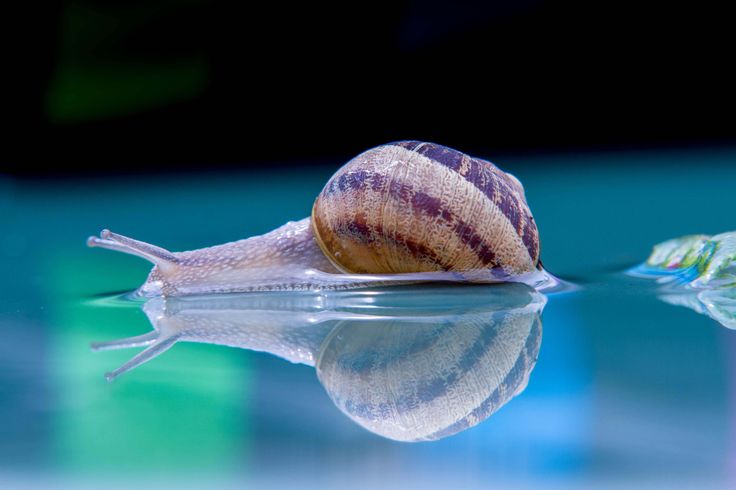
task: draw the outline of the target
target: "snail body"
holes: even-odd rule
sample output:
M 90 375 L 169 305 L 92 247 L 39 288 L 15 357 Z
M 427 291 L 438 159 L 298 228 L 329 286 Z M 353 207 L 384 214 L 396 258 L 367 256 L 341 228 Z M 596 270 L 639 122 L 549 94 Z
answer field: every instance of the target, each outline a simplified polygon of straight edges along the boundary
M 254 290 L 336 288 L 379 283 L 386 277 L 371 278 L 364 275 L 398 275 L 403 280 L 461 280 L 480 281 L 534 272 L 539 267 L 539 242 L 538 231 L 519 180 L 490 163 L 437 144 L 414 141 L 401 141 L 367 150 L 347 163 L 332 176 L 316 199 L 310 217 L 287 224 L 267 234 L 209 248 L 176 253 L 104 230 L 99 238 L 91 237 L 87 244 L 139 255 L 153 262 L 154 267 L 140 292 L 145 295 L 175 295 Z

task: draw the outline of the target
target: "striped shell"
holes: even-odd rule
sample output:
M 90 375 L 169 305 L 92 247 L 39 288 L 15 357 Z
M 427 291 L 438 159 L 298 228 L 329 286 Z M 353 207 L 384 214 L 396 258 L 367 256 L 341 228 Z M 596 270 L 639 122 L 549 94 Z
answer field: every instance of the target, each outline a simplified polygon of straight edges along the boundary
M 491 163 L 440 145 L 415 141 L 403 141 L 376 147 L 357 156 L 340 169 L 328 182 L 316 200 L 312 212 L 313 231 L 322 251 L 341 271 L 359 273 L 393 273 L 439 271 L 462 271 L 498 268 L 510 273 L 530 272 L 537 267 L 539 255 L 538 231 L 526 201 L 521 183 Z

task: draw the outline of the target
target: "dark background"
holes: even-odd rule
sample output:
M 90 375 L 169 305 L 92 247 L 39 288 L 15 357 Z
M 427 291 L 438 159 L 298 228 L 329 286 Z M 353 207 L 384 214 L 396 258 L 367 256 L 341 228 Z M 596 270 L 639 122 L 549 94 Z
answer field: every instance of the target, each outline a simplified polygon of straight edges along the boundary
M 473 154 L 606 150 L 666 146 L 731 145 L 735 140 L 732 72 L 734 47 L 733 15 L 718 6 L 695 2 L 685 5 L 611 1 L 422 2 L 414 1 L 372 2 L 326 6 L 308 2 L 298 4 L 204 1 L 129 1 L 67 0 L 11 9 L 4 18 L 6 105 L 0 162 L 5 173 L 33 177 L 136 172 L 194 171 L 247 166 L 343 161 L 369 147 L 396 139 L 421 139 L 442 143 Z

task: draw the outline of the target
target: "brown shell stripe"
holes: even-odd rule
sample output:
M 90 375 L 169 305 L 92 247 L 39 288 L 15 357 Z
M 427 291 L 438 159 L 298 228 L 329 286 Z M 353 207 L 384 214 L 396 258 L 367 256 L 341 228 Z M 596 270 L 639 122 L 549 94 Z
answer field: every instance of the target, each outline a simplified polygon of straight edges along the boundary
M 415 258 L 421 260 L 427 260 L 438 265 L 444 269 L 448 269 L 448 266 L 437 253 L 426 246 L 398 233 L 394 233 L 390 236 L 387 235 L 380 224 L 370 225 L 367 224 L 365 215 L 358 213 L 352 221 L 348 221 L 340 222 L 336 227 L 336 232 L 349 234 L 354 239 L 360 243 L 367 245 L 371 243 L 373 237 L 379 235 L 383 237 L 383 240 L 392 242 L 395 245 L 403 245 L 411 254 Z
M 529 212 L 525 212 L 526 204 L 520 196 L 515 191 L 515 186 L 509 182 L 509 178 L 493 164 L 484 160 L 473 158 L 455 150 L 441 145 L 416 141 L 400 141 L 392 144 L 405 149 L 418 153 L 460 174 L 484 194 L 504 215 L 510 222 L 526 247 L 533 262 L 537 261 L 539 251 L 536 225 Z
M 385 189 L 391 197 L 403 205 L 408 206 L 417 214 L 441 220 L 448 224 L 464 245 L 473 251 L 484 266 L 495 262 L 496 258 L 490 246 L 485 242 L 472 224 L 466 222 L 442 204 L 441 200 L 424 192 L 415 190 L 408 184 L 395 181 L 388 184 L 384 175 L 361 170 L 344 174 L 334 181 L 327 191 L 328 195 L 344 192 L 363 192 L 367 191 L 380 192 Z M 357 215 L 353 221 L 339 224 L 336 231 L 347 231 L 363 243 L 370 243 L 370 236 L 383 235 L 383 230 L 380 225 L 368 225 L 364 215 Z M 405 244 L 415 258 L 425 257 L 444 268 L 448 268 L 436 252 L 403 236 L 394 236 L 393 241 Z

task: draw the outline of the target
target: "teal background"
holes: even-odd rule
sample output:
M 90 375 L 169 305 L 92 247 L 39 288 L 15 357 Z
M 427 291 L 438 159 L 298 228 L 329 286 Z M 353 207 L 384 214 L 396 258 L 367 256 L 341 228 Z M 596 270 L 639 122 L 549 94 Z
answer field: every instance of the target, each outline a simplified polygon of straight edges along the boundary
M 313 199 L 337 166 L 330 164 L 295 167 L 266 166 L 261 171 L 27 181 L 0 177 L 0 335 L 0 486 L 72 488 L 150 486 L 187 488 L 207 485 L 244 488 L 426 487 L 580 488 L 605 487 L 729 488 L 736 484 L 734 335 L 711 319 L 657 300 L 655 284 L 623 275 L 624 270 L 645 259 L 654 243 L 684 234 L 735 230 L 733 208 L 736 149 L 685 150 L 509 156 L 496 164 L 520 177 L 540 229 L 543 263 L 553 273 L 580 286 L 576 291 L 552 294 L 542 316 L 544 329 L 540 356 L 527 390 L 480 426 L 434 443 L 404 444 L 382 439 L 353 424 L 332 405 L 310 367 L 291 364 L 268 355 L 208 345 L 180 344 L 162 356 L 109 384 L 102 374 L 129 359 L 131 351 L 92 353 L 89 342 L 141 334 L 151 329 L 138 304 L 110 300 L 113 294 L 133 289 L 144 281 L 149 265 L 137 258 L 84 247 L 84 238 L 105 228 L 174 250 L 198 248 L 261 233 L 308 215 Z

